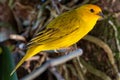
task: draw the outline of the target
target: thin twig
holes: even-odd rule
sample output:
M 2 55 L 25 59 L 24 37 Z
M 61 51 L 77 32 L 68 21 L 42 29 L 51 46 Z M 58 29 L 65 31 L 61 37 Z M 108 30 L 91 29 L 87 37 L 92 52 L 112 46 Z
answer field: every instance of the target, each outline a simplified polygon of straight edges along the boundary
M 53 67 L 49 69 L 56 78 L 58 80 L 65 80 L 57 70 L 55 67 Z
M 69 73 L 66 65 L 61 66 L 63 67 L 64 75 L 63 75 L 65 79 L 66 80 L 70 80 Z
M 115 35 L 116 45 L 119 52 L 120 54 L 120 44 L 118 38 L 118 31 L 114 23 L 110 20 L 108 20 L 108 22 L 113 28 L 115 34 L 113 35 Z
M 113 80 L 103 72 L 100 71 L 96 69 L 87 63 L 82 59 L 80 59 L 84 67 L 86 67 L 89 72 L 99 77 L 103 80 Z
M 54 59 L 49 60 L 38 69 L 34 71 L 28 75 L 21 79 L 22 80 L 31 80 L 35 78 L 44 72 L 47 68 L 59 65 L 68 61 L 72 59 L 81 55 L 82 55 L 83 51 L 80 49 L 78 49 L 72 52 L 67 55 L 65 55 L 61 57 Z
M 26 41 L 25 37 L 20 35 L 14 34 L 10 34 L 9 38 L 15 40 L 20 41 L 24 41 L 25 42 Z
M 51 0 L 53 6 L 56 10 L 59 15 L 60 13 L 60 11 L 57 6 L 54 0 Z M 57 1 L 58 0 L 56 0 L 56 1 Z
M 78 60 L 78 56 L 77 59 L 75 59 L 74 58 L 73 63 L 77 71 L 78 75 L 80 79 L 81 80 L 85 80 L 85 79 L 82 68 L 81 67 L 79 64 Z
M 114 56 L 112 52 L 112 51 L 108 45 L 101 40 L 95 37 L 88 35 L 83 38 L 84 39 L 94 43 L 100 47 L 104 49 L 105 53 L 106 52 L 110 62 L 111 62 L 111 66 L 112 65 L 115 72 L 117 74 L 118 74 L 118 70 L 117 66 L 115 62 Z M 118 76 L 119 75 L 117 75 L 117 76 Z

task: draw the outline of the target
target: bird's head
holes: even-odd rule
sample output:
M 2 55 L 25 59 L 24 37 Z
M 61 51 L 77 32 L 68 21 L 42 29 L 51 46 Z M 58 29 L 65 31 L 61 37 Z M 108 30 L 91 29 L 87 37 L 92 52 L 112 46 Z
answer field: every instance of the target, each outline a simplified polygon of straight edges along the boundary
M 80 13 L 84 14 L 81 16 L 85 16 L 89 18 L 96 17 L 98 19 L 104 18 L 103 17 L 103 16 L 101 8 L 99 6 L 91 4 L 88 4 L 84 5 L 80 7 L 77 9 L 76 10 L 80 11 Z

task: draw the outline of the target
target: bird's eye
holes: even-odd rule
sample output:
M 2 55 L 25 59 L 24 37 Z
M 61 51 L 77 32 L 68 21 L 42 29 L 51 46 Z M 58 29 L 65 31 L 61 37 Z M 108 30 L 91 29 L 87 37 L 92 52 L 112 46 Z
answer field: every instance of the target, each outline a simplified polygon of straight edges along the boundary
M 95 12 L 94 9 L 90 9 L 90 12 L 93 12 L 91 13 Z

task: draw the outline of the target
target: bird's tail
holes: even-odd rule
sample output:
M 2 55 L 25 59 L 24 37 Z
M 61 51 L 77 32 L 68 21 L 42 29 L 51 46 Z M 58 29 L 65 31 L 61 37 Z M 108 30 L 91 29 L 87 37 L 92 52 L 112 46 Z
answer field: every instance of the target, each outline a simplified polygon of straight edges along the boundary
M 27 53 L 26 54 L 22 59 L 16 66 L 11 73 L 10 76 L 13 75 L 13 74 L 24 62 L 25 61 L 33 56 L 39 52 L 43 50 L 39 47 L 36 47 L 28 49 Z

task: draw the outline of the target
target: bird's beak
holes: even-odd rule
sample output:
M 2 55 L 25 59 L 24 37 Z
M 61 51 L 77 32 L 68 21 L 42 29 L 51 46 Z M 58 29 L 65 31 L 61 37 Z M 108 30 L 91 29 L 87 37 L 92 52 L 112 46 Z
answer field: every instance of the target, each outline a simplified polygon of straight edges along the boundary
M 104 16 L 102 12 L 99 12 L 97 15 L 101 16 L 101 18 L 104 18 Z

